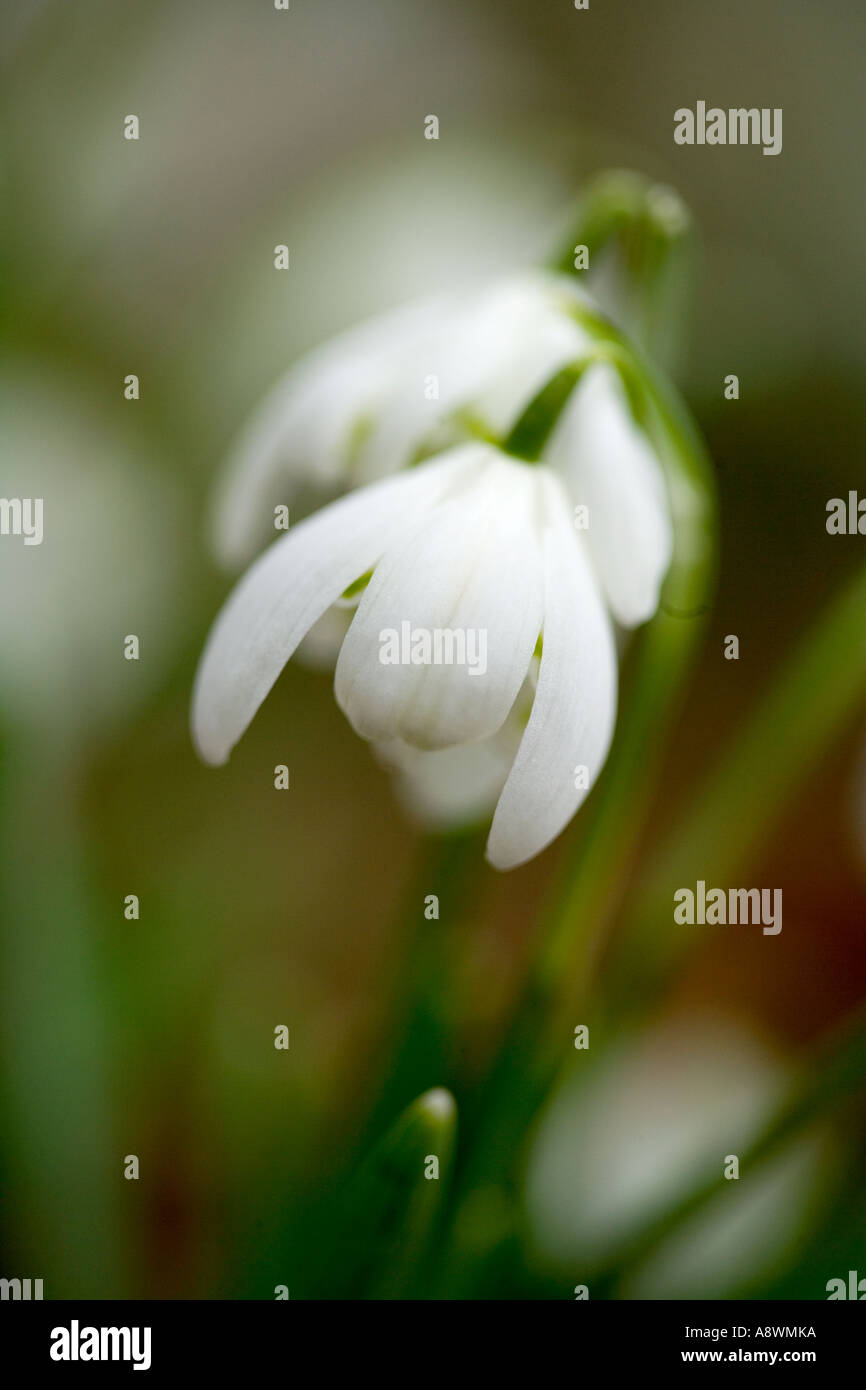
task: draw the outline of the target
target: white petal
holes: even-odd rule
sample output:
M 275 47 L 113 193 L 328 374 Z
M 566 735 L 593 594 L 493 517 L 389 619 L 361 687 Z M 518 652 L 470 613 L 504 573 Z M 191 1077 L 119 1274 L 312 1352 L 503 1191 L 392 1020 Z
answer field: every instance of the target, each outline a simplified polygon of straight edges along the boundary
M 483 376 L 473 384 L 472 408 L 494 435 L 504 438 L 534 397 L 556 373 L 587 352 L 591 341 L 564 308 L 574 297 L 558 278 L 541 275 L 528 275 L 509 281 L 490 294 L 478 313 L 472 331 L 463 346 L 463 358 L 468 373 L 471 361 L 485 365 Z
M 376 563 L 385 548 L 437 498 L 457 470 L 447 458 L 342 498 L 297 526 L 262 555 L 237 585 L 215 623 L 200 663 L 194 692 L 192 720 L 193 738 L 203 759 L 213 764 L 225 761 L 303 636 L 349 585 Z
M 475 479 L 460 490 L 452 489 L 432 512 L 406 533 L 383 557 L 363 595 L 338 660 L 335 682 L 337 700 L 360 735 L 380 743 L 398 739 L 422 749 L 440 748 L 485 738 L 503 724 L 526 675 L 541 624 L 541 558 L 537 536 L 538 480 L 534 470 L 508 460 L 487 445 L 467 445 L 451 452 L 451 458 L 464 460 Z M 383 664 L 383 633 L 412 636 L 420 631 L 432 635 L 443 631 L 465 642 L 469 661 Z
M 587 791 L 576 786 L 576 768 L 586 766 L 591 787 L 607 755 L 615 720 L 617 681 L 616 653 L 611 627 L 593 575 L 573 528 L 567 499 L 559 481 L 545 473 L 549 522 L 545 537 L 545 603 L 542 653 L 536 695 L 529 723 L 496 810 L 487 847 L 487 857 L 497 869 L 514 868 L 542 850 L 559 834 L 583 801 Z
M 568 406 L 550 444 L 547 461 L 565 477 L 575 502 L 588 507 L 589 528 L 582 534 L 614 615 L 621 624 L 631 627 L 647 620 L 657 610 L 660 588 L 672 556 L 672 531 L 669 505 L 661 465 L 647 438 L 632 418 L 623 388 L 614 369 L 604 363 L 588 369 Z
M 358 432 L 372 425 L 383 395 L 415 341 L 425 339 L 441 321 L 446 302 L 430 300 L 409 304 L 356 326 L 301 359 L 270 391 L 241 434 L 228 461 L 218 498 L 213 530 L 214 548 L 223 563 L 233 566 L 244 562 L 259 548 L 272 525 L 273 505 L 290 504 L 304 484 L 332 490 L 348 481 L 346 473 Z
M 382 475 L 404 465 L 456 412 L 464 410 L 496 437 L 504 437 L 533 397 L 559 369 L 587 351 L 589 341 L 566 311 L 576 298 L 566 281 L 538 274 L 526 274 L 495 283 L 443 316 L 438 329 L 406 350 L 376 423 L 363 448 L 361 466 L 365 476 Z M 430 378 L 435 378 L 436 395 L 429 398 Z
M 374 746 L 377 757 L 393 773 L 397 795 L 409 814 L 427 828 L 449 830 L 490 819 L 518 750 L 535 694 L 533 668 L 538 664 L 534 658 L 529 673 L 505 722 L 491 737 L 475 743 L 431 751 L 420 750 L 398 741 Z

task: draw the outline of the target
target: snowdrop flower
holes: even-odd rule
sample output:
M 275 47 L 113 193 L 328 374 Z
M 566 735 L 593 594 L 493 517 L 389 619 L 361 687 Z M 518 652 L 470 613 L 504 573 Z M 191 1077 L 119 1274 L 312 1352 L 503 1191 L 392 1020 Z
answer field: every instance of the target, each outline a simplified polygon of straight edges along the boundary
M 224 762 L 306 630 L 360 578 L 372 570 L 341 648 L 334 681 L 338 701 L 359 734 L 374 741 L 439 751 L 489 738 L 503 726 L 526 679 L 540 635 L 544 634 L 536 694 L 528 724 L 498 802 L 488 845 L 490 861 L 502 869 L 519 864 L 545 847 L 571 817 L 586 792 L 572 773 L 577 762 L 587 766 L 591 783 L 605 759 L 613 727 L 616 695 L 616 657 L 611 625 L 590 566 L 572 527 L 571 506 L 562 482 L 548 469 L 528 467 L 483 442 L 459 446 L 437 459 L 350 494 L 302 522 L 261 557 L 242 580 L 217 621 L 201 663 L 193 702 L 193 730 L 201 756 L 210 763 Z M 484 630 L 487 635 L 487 670 L 479 677 L 468 664 L 382 664 L 380 635 L 409 621 L 414 629 Z
M 468 321 L 460 314 L 446 357 L 455 376 L 436 415 L 439 428 L 466 408 L 475 427 L 502 438 L 562 366 L 580 362 L 582 373 L 548 441 L 543 461 L 530 462 L 485 439 L 452 444 L 414 467 L 402 468 L 429 440 L 430 422 L 391 377 L 379 381 L 380 401 L 396 393 L 364 436 L 386 476 L 333 502 L 273 544 L 242 579 L 214 627 L 199 669 L 193 703 L 193 735 L 204 760 L 223 763 L 295 650 L 312 640 L 318 665 L 334 650 L 336 699 L 354 727 L 396 771 L 404 796 L 429 822 L 446 823 L 494 812 L 487 853 L 497 869 L 518 866 L 547 846 L 574 815 L 605 761 L 616 717 L 617 667 L 614 621 L 629 628 L 653 615 L 672 552 L 671 520 L 659 460 L 633 418 L 618 374 L 563 306 L 576 304 L 548 278 L 507 286 Z M 485 667 L 406 652 L 392 662 L 383 656 L 383 635 L 403 632 L 484 634 Z M 354 387 L 334 400 L 335 412 L 360 408 Z M 589 508 L 591 540 L 575 526 L 575 506 Z M 320 436 L 309 457 L 319 466 L 332 455 Z M 294 384 L 290 393 L 293 419 L 307 406 Z M 321 375 L 310 399 L 327 415 Z M 320 429 L 312 406 L 309 429 Z M 491 336 L 494 322 L 509 333 Z
M 552 1265 L 589 1274 L 628 1247 L 629 1240 L 679 1202 L 691 1188 L 720 1170 L 725 1155 L 741 1155 L 757 1137 L 784 1095 L 791 1069 L 740 1023 L 725 1015 L 698 1018 L 690 1015 L 665 1021 L 614 1047 L 583 1080 L 572 1076 L 556 1093 L 537 1131 L 527 1170 L 527 1208 L 536 1246 Z M 664 1239 L 654 1253 L 630 1268 L 618 1296 L 637 1299 L 714 1298 L 740 1296 L 756 1280 L 764 1278 L 807 1237 L 821 1193 L 837 1172 L 839 1154 L 831 1131 L 814 1126 L 752 1174 L 744 1171 L 729 1189 Z
M 218 494 L 213 539 L 218 558 L 229 568 L 247 563 L 272 533 L 274 505 L 317 500 L 382 477 L 417 460 L 419 454 L 465 438 L 467 421 L 477 435 L 504 436 L 529 401 L 555 372 L 587 351 L 590 342 L 573 313 L 585 301 L 568 277 L 531 273 L 509 278 L 462 300 L 446 296 L 404 306 L 359 325 L 303 358 L 270 392 L 237 441 Z
M 586 507 L 592 522 L 581 537 L 615 620 L 627 629 L 652 617 L 671 552 L 671 528 L 662 472 L 649 442 L 632 420 L 623 391 L 612 367 L 601 363 L 588 369 L 553 434 L 546 460 L 563 478 L 573 499 Z M 431 754 L 396 741 L 376 751 L 395 776 L 399 797 L 415 817 L 430 828 L 452 828 L 483 818 L 495 806 L 519 746 L 535 688 L 532 669 L 526 687 L 503 726 L 488 740 Z M 327 642 L 336 638 L 329 614 L 327 629 L 322 623 L 313 664 L 326 662 Z M 302 648 L 305 660 L 311 655 Z

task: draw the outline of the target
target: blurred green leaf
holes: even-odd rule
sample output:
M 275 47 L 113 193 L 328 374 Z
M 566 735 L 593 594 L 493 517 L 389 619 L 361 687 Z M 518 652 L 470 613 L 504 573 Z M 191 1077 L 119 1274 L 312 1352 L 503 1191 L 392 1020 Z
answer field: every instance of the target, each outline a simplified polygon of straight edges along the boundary
M 637 1006 L 664 977 L 693 936 L 672 921 L 671 896 L 676 886 L 694 880 L 696 864 L 707 881 L 731 883 L 763 846 L 792 803 L 797 787 L 807 783 L 836 737 L 862 707 L 866 685 L 866 567 L 861 567 L 800 641 L 762 701 L 723 752 L 707 786 L 700 788 L 656 855 L 636 895 L 640 907 L 618 943 L 611 965 L 612 981 L 622 997 Z M 663 911 L 664 931 L 658 930 Z

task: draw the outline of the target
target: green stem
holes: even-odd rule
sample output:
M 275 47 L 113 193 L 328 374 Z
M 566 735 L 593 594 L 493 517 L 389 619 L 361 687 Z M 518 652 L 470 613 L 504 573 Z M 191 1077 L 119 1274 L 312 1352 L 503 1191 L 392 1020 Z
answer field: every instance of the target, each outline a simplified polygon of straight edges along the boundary
M 590 365 L 601 358 L 600 354 L 575 361 L 556 374 L 529 403 L 500 447 L 507 453 L 525 462 L 536 463 L 540 461 L 545 447 L 573 391 Z
M 866 587 L 866 566 L 858 572 L 806 636 L 730 753 L 724 755 L 714 780 L 688 808 L 632 898 L 645 906 L 619 939 L 613 962 L 605 961 L 607 1007 L 580 1016 L 605 927 L 625 892 L 652 781 L 649 767 L 631 766 L 650 730 L 650 721 L 664 712 L 664 676 L 676 676 L 666 663 L 686 657 L 675 632 L 697 631 L 701 624 L 657 619 L 646 634 L 632 697 L 639 702 L 644 690 L 654 703 L 629 712 L 599 792 L 602 800 L 588 828 L 581 856 L 563 878 L 562 894 L 529 997 L 491 1082 L 491 1096 L 471 1173 L 515 1171 L 520 1159 L 520 1141 L 559 1069 L 566 1066 L 572 1024 L 589 1021 L 593 1051 L 597 1052 L 610 1012 L 619 1022 L 651 999 L 690 940 L 689 929 L 674 925 L 671 904 L 675 886 L 693 880 L 696 863 L 717 882 L 731 881 L 760 847 L 790 802 L 797 783 L 817 766 L 841 728 L 861 710 L 866 686 L 866 644 L 863 640 Z M 748 1159 L 755 1162 L 813 1114 L 861 1082 L 866 1044 L 856 1033 L 850 1046 L 831 1051 L 801 1095 L 792 1097 Z M 639 1238 L 648 1247 L 704 1203 L 720 1186 L 715 1179 L 692 1192 L 677 1210 Z M 778 761 L 779 745 L 798 748 L 797 760 Z M 676 603 L 692 602 L 697 594 L 677 585 Z M 671 634 L 672 646 L 665 655 L 664 634 Z M 742 795 L 746 784 L 753 789 L 746 801 Z
M 555 889 L 542 944 L 525 999 L 475 1111 L 474 1127 L 467 1107 L 466 1129 L 472 1142 L 463 1169 L 461 1190 L 467 1192 L 476 1180 L 496 1181 L 514 1173 L 523 1139 L 572 1044 L 574 1026 L 582 1022 L 588 978 L 614 912 L 625 891 L 649 811 L 665 743 L 704 630 L 703 621 L 715 573 L 715 507 L 711 472 L 701 443 L 685 409 L 645 363 L 636 361 L 614 331 L 606 327 L 610 353 L 625 374 L 643 422 L 653 437 L 666 467 L 674 523 L 675 551 L 657 615 L 638 638 L 619 727 L 607 765 L 573 833 L 580 843 L 580 853 L 567 857 L 565 869 Z
M 689 211 L 674 190 L 629 171 L 614 170 L 601 173 L 588 183 L 569 222 L 569 231 L 551 260 L 551 267 L 562 274 L 581 274 L 575 265 L 577 248 L 584 245 L 589 251 L 589 267 L 585 273 L 588 290 L 626 334 L 628 338 L 670 370 L 679 354 L 694 243 L 693 223 Z
M 708 784 L 695 796 L 654 858 L 634 896 L 641 908 L 621 937 L 609 966 L 609 983 L 621 1003 L 632 1007 L 656 988 L 693 937 L 690 929 L 673 922 L 673 891 L 694 881 L 696 872 L 710 884 L 733 883 L 759 852 L 793 801 L 797 787 L 807 782 L 844 726 L 861 710 L 866 692 L 866 569 L 863 565 L 808 631 L 731 747 L 725 749 Z M 796 750 L 790 757 L 779 758 L 779 748 Z
M 350 1215 L 364 1175 L 376 1169 L 376 1155 L 388 1150 L 388 1135 L 415 1098 L 446 1086 L 454 1065 L 451 1009 L 457 991 L 452 988 L 463 943 L 472 935 L 461 931 L 479 885 L 483 843 L 476 833 L 427 836 L 420 842 L 416 867 L 411 873 L 395 936 L 398 949 L 406 943 L 394 974 L 395 984 L 381 1022 L 382 1044 L 380 1056 L 365 1060 L 364 1095 L 372 1094 L 372 1103 L 356 1132 L 347 1134 L 344 1120 L 322 1146 L 322 1169 L 310 1174 L 306 1188 L 278 1199 L 268 1217 L 265 1234 L 257 1231 L 252 1285 L 244 1286 L 242 1296 L 260 1296 L 251 1290 L 281 1281 L 280 1271 L 291 1270 L 294 1283 L 303 1297 L 328 1285 L 327 1266 L 333 1265 L 332 1290 L 345 1280 L 336 1247 L 343 1238 L 339 1229 L 354 1230 Z M 440 920 L 425 919 L 424 902 L 431 893 L 440 897 Z M 426 1182 L 444 1195 L 445 1184 Z M 356 1212 L 358 1229 L 363 1226 L 363 1209 Z M 356 1231 L 357 1258 L 364 1242 Z M 374 1233 L 368 1236 L 372 1247 L 378 1238 Z
M 459 991 L 454 987 L 463 953 L 466 914 L 471 912 L 482 881 L 476 870 L 483 857 L 483 841 L 479 834 L 459 833 L 427 837 L 402 910 L 402 931 L 410 942 L 386 1030 L 390 1045 L 398 1041 L 379 1095 L 366 1123 L 360 1145 L 361 1153 L 370 1145 L 415 1096 L 432 1087 L 448 1083 L 455 1068 L 452 1055 L 453 1011 Z M 424 913 L 425 899 L 433 893 L 439 898 L 439 919 L 426 919 Z

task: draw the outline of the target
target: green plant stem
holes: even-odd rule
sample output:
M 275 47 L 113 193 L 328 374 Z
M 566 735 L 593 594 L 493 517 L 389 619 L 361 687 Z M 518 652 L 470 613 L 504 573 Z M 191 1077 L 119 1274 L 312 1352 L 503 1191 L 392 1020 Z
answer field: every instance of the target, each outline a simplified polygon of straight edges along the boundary
M 718 766 L 660 846 L 635 893 L 636 909 L 619 939 L 608 966 L 608 988 L 617 997 L 619 1010 L 636 1007 L 665 978 L 694 935 L 691 928 L 673 922 L 673 892 L 700 877 L 713 884 L 733 883 L 766 844 L 767 839 L 791 805 L 798 785 L 806 785 L 842 728 L 863 708 L 866 688 L 866 565 L 861 567 L 802 638 L 760 704 L 721 755 Z M 779 746 L 795 751 L 791 757 L 779 759 Z
M 416 1095 L 434 1086 L 448 1085 L 453 1071 L 453 1010 L 456 993 L 454 984 L 463 956 L 466 919 L 483 884 L 478 869 L 483 857 L 483 839 L 478 832 L 431 836 L 424 841 L 407 894 L 400 931 L 410 942 L 385 1030 L 395 1052 L 391 1060 L 361 1137 L 360 1151 L 364 1151 Z M 428 919 L 423 912 L 428 895 L 439 897 L 440 918 Z
M 798 781 L 810 775 L 840 730 L 861 709 L 866 688 L 866 566 L 853 577 L 804 638 L 730 752 L 724 754 L 711 784 L 690 803 L 629 900 L 639 906 L 628 910 L 612 961 L 605 963 L 605 1005 L 587 997 L 604 927 L 624 895 L 644 812 L 636 814 L 650 784 L 634 783 L 628 793 L 629 741 L 648 737 L 648 708 L 627 719 L 606 776 L 614 773 L 585 837 L 581 855 L 563 877 L 562 895 L 531 991 L 494 1074 L 467 1186 L 492 1172 L 514 1175 L 520 1167 L 521 1142 L 558 1070 L 568 1066 L 569 1034 L 574 1023 L 588 1023 L 595 1053 L 613 1014 L 620 1025 L 645 1008 L 692 939 L 689 930 L 673 923 L 671 905 L 674 888 L 695 878 L 695 864 L 705 865 L 715 882 L 729 882 L 759 849 L 789 804 Z M 791 1098 L 749 1156 L 750 1164 L 771 1150 L 817 1110 L 831 1106 L 849 1088 L 864 1084 L 866 1044 L 855 1028 L 850 1030 L 850 1041 L 830 1050 L 802 1091 Z M 648 1249 L 719 1190 L 716 1179 L 699 1187 L 639 1239 Z M 642 654 L 649 665 L 647 689 L 656 689 L 658 659 L 665 670 L 664 647 L 646 644 Z M 778 764 L 778 741 L 798 749 L 798 759 Z M 636 699 L 643 684 L 638 671 L 633 686 Z M 745 801 L 743 786 L 757 788 Z M 637 1247 L 629 1252 L 628 1263 L 637 1258 Z
M 551 259 L 551 268 L 561 273 L 586 277 L 591 292 L 632 341 L 670 371 L 679 356 L 694 252 L 694 231 L 691 216 L 685 204 L 672 189 L 630 171 L 612 170 L 601 173 L 588 183 L 568 223 L 568 233 Z M 590 260 L 588 272 L 578 271 L 575 266 L 575 247 L 587 246 Z
M 580 852 L 569 856 L 552 898 L 541 949 L 522 1005 L 474 1111 L 464 1111 L 470 1150 L 463 1160 L 460 1191 L 466 1194 L 475 1182 L 502 1180 L 514 1172 L 525 1136 L 573 1043 L 573 1028 L 582 1021 L 590 972 L 615 910 L 623 896 L 639 846 L 665 744 L 705 627 L 703 621 L 715 575 L 714 491 L 707 459 L 686 410 L 644 363 L 632 368 L 632 386 L 640 395 L 641 412 L 666 464 L 674 519 L 675 551 L 658 613 L 636 641 L 626 699 L 607 767 L 572 833 Z M 634 361 L 622 344 L 625 364 Z M 615 348 L 618 336 L 607 329 Z

